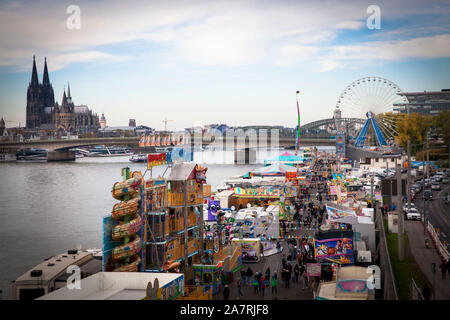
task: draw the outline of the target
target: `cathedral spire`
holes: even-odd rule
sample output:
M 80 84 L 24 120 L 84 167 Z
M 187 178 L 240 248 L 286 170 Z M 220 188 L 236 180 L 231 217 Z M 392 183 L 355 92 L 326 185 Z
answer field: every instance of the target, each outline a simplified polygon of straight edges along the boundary
M 71 98 L 70 89 L 70 84 L 68 81 L 68 92 L 67 96 L 70 98 Z
M 38 86 L 39 82 L 38 81 L 37 69 L 36 68 L 35 57 L 33 54 L 33 65 L 32 72 L 31 85 L 34 86 Z
M 43 85 L 45 86 L 49 86 L 50 84 L 49 78 L 47 65 L 46 58 L 45 56 L 44 70 L 43 77 Z

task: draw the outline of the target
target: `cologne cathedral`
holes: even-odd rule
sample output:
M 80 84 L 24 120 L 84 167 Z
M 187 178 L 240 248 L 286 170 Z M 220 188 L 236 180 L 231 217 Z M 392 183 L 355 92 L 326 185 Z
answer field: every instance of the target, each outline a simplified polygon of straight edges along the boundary
M 29 129 L 34 129 L 53 130 L 59 132 L 81 133 L 92 132 L 96 131 L 100 125 L 98 115 L 93 113 L 87 106 L 83 105 L 78 106 L 73 103 L 70 91 L 70 85 L 67 89 L 67 95 L 65 89 L 60 106 L 56 101 L 55 103 L 54 91 L 49 79 L 46 58 L 44 66 L 43 79 L 42 83 L 39 83 L 34 55 L 33 55 L 33 64 L 31 81 L 28 86 L 27 95 L 26 118 L 26 127 Z

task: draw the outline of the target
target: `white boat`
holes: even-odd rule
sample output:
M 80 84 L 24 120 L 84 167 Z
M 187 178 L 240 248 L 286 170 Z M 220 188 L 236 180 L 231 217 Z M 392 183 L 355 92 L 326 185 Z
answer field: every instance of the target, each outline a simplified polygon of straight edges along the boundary
M 32 300 L 66 286 L 70 275 L 67 271 L 70 266 L 79 266 L 82 279 L 86 277 L 102 271 L 101 249 L 84 249 L 80 250 L 69 250 L 63 253 L 46 259 L 35 267 L 28 271 L 12 282 L 12 299 L 27 301 Z
M 17 161 L 21 162 L 22 161 L 47 162 L 47 154 L 48 150 L 46 149 L 33 148 L 29 149 L 21 150 L 16 153 Z
M 88 156 L 91 157 L 105 157 L 124 156 L 130 156 L 134 154 L 127 148 L 121 147 L 96 146 L 95 148 L 89 150 Z
M 14 162 L 18 159 L 17 158 L 15 154 L 5 153 L 0 153 L 0 162 Z

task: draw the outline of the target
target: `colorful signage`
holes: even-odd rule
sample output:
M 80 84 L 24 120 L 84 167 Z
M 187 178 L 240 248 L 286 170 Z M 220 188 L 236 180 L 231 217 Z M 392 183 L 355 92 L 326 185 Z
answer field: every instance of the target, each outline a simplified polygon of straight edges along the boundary
M 255 188 L 250 188 L 234 187 L 234 194 L 239 197 L 248 198 L 280 198 L 281 196 L 288 197 L 295 197 L 296 193 L 295 187 L 291 186 L 280 187 L 276 186 L 263 186 Z
M 334 239 L 330 239 L 320 240 L 314 239 L 315 257 L 324 261 L 328 261 L 344 265 L 354 264 L 352 239 L 348 238 L 336 238 Z
M 356 216 L 356 214 L 354 211 L 350 210 L 344 210 L 332 207 L 327 205 L 326 207 L 328 216 L 329 219 L 332 220 L 338 219 L 351 216 Z
M 163 153 L 159 154 L 149 154 L 147 155 L 148 159 L 148 169 L 150 169 L 155 166 L 164 165 L 162 164 L 167 164 L 167 157 L 166 153 Z

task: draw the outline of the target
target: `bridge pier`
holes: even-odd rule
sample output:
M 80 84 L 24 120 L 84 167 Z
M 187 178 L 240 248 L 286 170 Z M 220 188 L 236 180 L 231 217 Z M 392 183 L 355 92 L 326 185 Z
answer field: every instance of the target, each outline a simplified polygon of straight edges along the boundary
M 256 149 L 244 148 L 246 149 L 240 149 L 234 150 L 234 163 L 237 164 L 255 164 L 256 162 Z
M 74 151 L 66 150 L 62 150 L 60 151 L 49 151 L 47 154 L 47 161 L 74 161 L 75 159 L 75 153 Z

